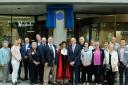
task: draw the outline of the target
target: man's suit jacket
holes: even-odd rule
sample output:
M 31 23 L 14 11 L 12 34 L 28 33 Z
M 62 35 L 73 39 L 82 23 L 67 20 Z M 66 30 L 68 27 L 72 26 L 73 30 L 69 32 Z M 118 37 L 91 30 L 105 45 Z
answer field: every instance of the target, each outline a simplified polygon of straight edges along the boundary
M 68 50 L 68 58 L 70 62 L 74 61 L 75 63 L 75 64 L 79 65 L 80 63 L 80 59 L 81 49 L 80 45 L 76 44 L 74 51 L 73 53 L 72 46 L 73 45 L 69 45 Z
M 126 45 L 123 58 L 122 64 L 123 63 L 125 66 L 128 65 L 128 47 Z M 121 62 L 120 60 L 121 54 L 120 53 L 120 49 L 119 47 L 118 52 L 119 62 Z
M 46 45 L 42 45 L 42 44 L 38 46 L 38 52 L 39 60 L 41 64 L 45 64 L 46 60 Z
M 23 58 L 24 60 L 25 56 L 28 56 L 28 53 L 31 48 L 31 44 L 29 44 L 27 48 L 27 51 L 26 49 L 26 45 L 21 46 L 20 52 L 21 50 L 21 55 Z
M 56 45 L 53 45 L 53 46 L 55 50 L 55 57 L 54 59 L 54 55 L 50 48 L 48 44 L 46 46 L 46 51 L 47 55 L 46 60 L 49 66 L 53 66 L 53 64 L 57 64 L 58 59 L 57 54 L 57 49 Z

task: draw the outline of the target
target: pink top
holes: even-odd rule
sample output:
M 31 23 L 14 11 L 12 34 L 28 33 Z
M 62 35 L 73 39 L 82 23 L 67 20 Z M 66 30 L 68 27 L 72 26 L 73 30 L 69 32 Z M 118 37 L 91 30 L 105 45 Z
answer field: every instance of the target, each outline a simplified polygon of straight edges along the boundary
M 100 50 L 95 50 L 94 53 L 94 61 L 93 59 L 94 65 L 101 65 L 101 55 Z

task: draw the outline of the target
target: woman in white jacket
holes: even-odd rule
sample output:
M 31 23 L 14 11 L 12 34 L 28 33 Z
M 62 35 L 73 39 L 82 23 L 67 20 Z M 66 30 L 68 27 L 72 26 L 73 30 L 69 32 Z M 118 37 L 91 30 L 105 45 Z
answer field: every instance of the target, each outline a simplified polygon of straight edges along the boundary
M 12 56 L 11 61 L 13 71 L 12 72 L 12 83 L 13 85 L 17 85 L 18 72 L 21 59 L 20 47 L 19 44 L 18 40 L 15 40 L 11 49 Z
M 114 85 L 115 81 L 116 72 L 118 71 L 118 55 L 117 51 L 114 50 L 114 44 L 110 43 L 109 46 L 109 51 L 107 52 L 106 50 L 105 54 L 105 58 L 104 63 L 106 66 L 106 76 L 108 83 L 108 85 Z

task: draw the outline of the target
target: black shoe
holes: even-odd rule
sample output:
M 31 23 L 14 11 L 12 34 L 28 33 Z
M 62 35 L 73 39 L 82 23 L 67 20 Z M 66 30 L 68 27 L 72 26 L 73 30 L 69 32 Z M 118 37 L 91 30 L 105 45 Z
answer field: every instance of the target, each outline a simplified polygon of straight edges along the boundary
M 18 84 L 21 82 L 19 81 L 15 82 Z
M 34 83 L 30 83 L 30 85 L 34 85 Z
M 69 85 L 73 85 L 73 83 L 69 83 Z
M 43 81 L 40 81 L 39 84 L 43 84 Z
M 28 80 L 28 78 L 24 78 L 24 80 Z
M 36 82 L 33 83 L 36 84 L 37 84 L 37 80 Z
M 17 82 L 13 83 L 12 81 L 12 85 L 17 85 Z

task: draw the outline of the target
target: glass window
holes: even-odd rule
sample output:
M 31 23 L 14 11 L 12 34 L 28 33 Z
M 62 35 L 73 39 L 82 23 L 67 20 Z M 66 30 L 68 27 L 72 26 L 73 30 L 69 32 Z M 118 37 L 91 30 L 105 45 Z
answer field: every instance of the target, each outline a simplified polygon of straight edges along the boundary
M 3 40 L 9 40 L 7 41 L 11 42 L 11 27 L 10 23 L 11 17 L 9 16 L 0 16 L 0 46 Z
M 20 38 L 24 39 L 25 37 L 29 37 L 33 42 L 35 39 L 35 32 L 36 34 L 34 24 L 35 24 L 34 19 L 34 17 L 30 16 L 12 16 L 12 40 L 13 40 L 20 37 Z

